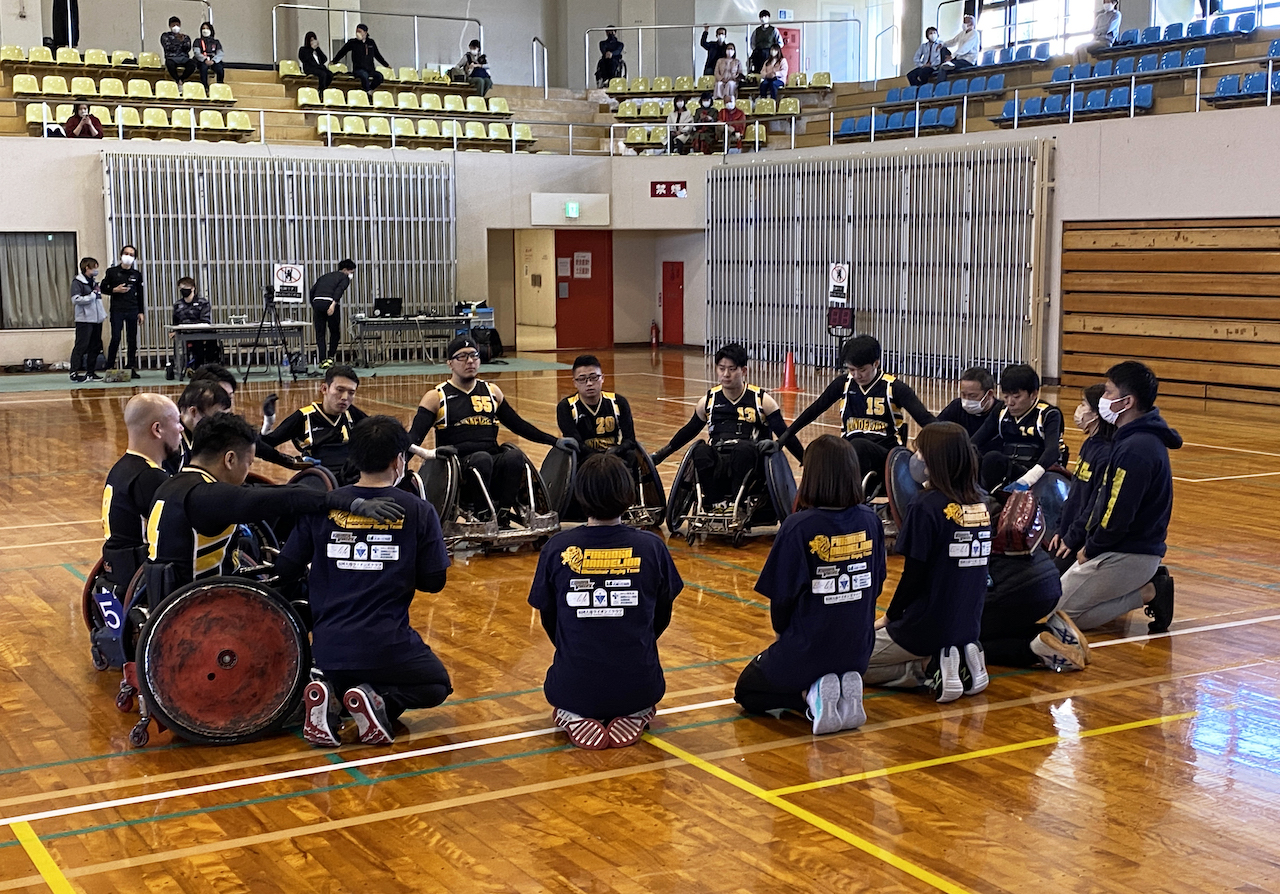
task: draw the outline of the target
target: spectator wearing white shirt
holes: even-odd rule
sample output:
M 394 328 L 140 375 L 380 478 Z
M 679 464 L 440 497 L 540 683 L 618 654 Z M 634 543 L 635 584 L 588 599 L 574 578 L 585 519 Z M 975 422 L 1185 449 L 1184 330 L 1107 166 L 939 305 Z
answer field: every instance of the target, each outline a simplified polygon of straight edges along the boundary
M 951 59 L 944 64 L 943 68 L 961 69 L 976 66 L 981 48 L 981 34 L 977 31 L 974 17 L 970 15 L 964 15 L 962 30 L 954 37 L 944 43 L 944 47 L 951 49 Z
M 916 67 L 907 74 L 908 82 L 916 87 L 931 82 L 941 68 L 944 57 L 944 46 L 938 39 L 938 30 L 934 27 L 928 27 L 925 33 L 925 42 L 920 45 L 912 59 Z
M 1096 16 L 1091 41 L 1075 49 L 1074 53 L 1076 64 L 1082 64 L 1088 61 L 1089 55 L 1100 49 L 1111 47 L 1117 40 L 1120 34 L 1121 14 L 1118 9 L 1118 0 L 1105 0 Z

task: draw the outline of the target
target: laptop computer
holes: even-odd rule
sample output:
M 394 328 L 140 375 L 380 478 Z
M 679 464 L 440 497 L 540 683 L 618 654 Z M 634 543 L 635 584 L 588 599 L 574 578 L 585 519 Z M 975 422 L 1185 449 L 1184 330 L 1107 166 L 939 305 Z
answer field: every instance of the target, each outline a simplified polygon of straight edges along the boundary
M 375 298 L 372 314 L 375 317 L 399 317 L 403 316 L 403 299 L 400 297 Z

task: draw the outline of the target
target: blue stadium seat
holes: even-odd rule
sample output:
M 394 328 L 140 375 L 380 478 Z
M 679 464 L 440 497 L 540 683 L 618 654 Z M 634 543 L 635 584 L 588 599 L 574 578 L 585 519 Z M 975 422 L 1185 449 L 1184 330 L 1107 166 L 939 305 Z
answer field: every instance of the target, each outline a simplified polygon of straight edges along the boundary
M 1142 30 L 1139 43 L 1144 45 L 1146 44 L 1159 43 L 1162 33 L 1160 26 L 1150 26 Z
M 1102 110 L 1106 107 L 1107 99 L 1107 92 L 1104 90 L 1095 90 L 1089 92 L 1085 100 L 1083 107 L 1085 111 L 1097 111 Z
M 927 84 L 921 85 L 918 92 L 918 99 L 922 100 L 931 99 L 934 94 L 934 85 L 928 82 Z
M 843 121 L 838 132 L 839 134 L 844 135 L 854 134 L 855 130 L 855 127 L 860 124 L 863 119 L 846 118 Z
M 936 98 L 946 97 L 950 95 L 951 91 L 951 86 L 950 82 L 944 81 L 935 85 L 933 91 L 933 97 Z
M 970 82 L 968 92 L 971 93 L 981 93 L 987 91 L 987 78 L 984 76 L 980 76 L 973 78 Z
M 986 86 L 986 91 L 1003 91 L 1005 82 L 1005 74 L 996 74 L 988 78 Z
M 939 125 L 948 129 L 952 129 L 956 126 L 957 120 L 957 110 L 955 106 L 947 106 L 942 111 L 939 118 Z
M 1239 93 L 1239 84 L 1240 78 L 1238 74 L 1222 76 L 1217 83 L 1212 99 L 1216 99 L 1235 98 Z
M 1153 84 L 1138 85 L 1134 93 L 1134 105 L 1136 109 L 1150 110 L 1153 105 Z
M 901 89 L 900 100 L 904 102 L 913 102 L 917 99 L 919 88 L 915 86 L 908 86 Z
M 1276 39 L 1269 44 L 1268 57 L 1274 59 L 1280 58 L 1280 39 Z
M 1271 87 L 1271 91 L 1273 98 L 1273 103 L 1278 95 L 1280 97 L 1280 71 L 1275 71 L 1272 76 Z
M 1096 63 L 1093 70 L 1093 77 L 1097 78 L 1108 77 L 1112 75 L 1113 69 L 1113 60 L 1109 59 L 1105 59 Z
M 915 131 L 917 119 L 917 114 L 915 110 L 910 110 L 904 117 L 901 129 Z
M 1166 70 L 1180 68 L 1182 61 L 1182 55 L 1180 51 L 1173 51 L 1162 54 L 1159 65 L 1160 70 Z
M 1047 41 L 1036 45 L 1034 52 L 1034 58 L 1039 61 L 1047 61 L 1051 58 L 1050 45 Z
M 1007 47 L 1000 50 L 997 57 L 997 64 L 1002 65 L 1011 63 L 1013 60 L 1013 49 L 1008 47 Z
M 1046 98 L 1043 108 L 1043 114 L 1046 116 L 1057 116 L 1062 114 L 1064 109 L 1064 104 L 1063 95 L 1059 94 L 1055 94 Z
M 1171 23 L 1166 27 L 1163 33 L 1163 41 L 1175 41 L 1183 39 L 1183 23 Z
M 1208 23 L 1205 19 L 1200 19 L 1195 21 L 1188 23 L 1185 34 L 1188 39 L 1193 39 L 1206 36 L 1208 29 Z
M 901 88 L 892 88 L 887 91 L 887 94 L 885 100 L 886 103 L 895 103 L 899 101 L 901 92 Z
M 1152 53 L 1141 56 L 1138 60 L 1136 71 L 1139 73 L 1150 73 L 1158 70 L 1159 64 L 1159 58 L 1158 54 Z
M 996 58 L 996 54 L 994 50 L 988 50 L 983 53 L 980 62 L 980 66 L 985 67 L 995 64 Z
M 1040 97 L 1031 97 L 1024 101 L 1021 116 L 1028 118 L 1039 116 L 1042 112 L 1043 99 Z
M 899 130 L 903 128 L 904 112 L 894 112 L 888 116 L 884 129 L 887 131 Z
M 1230 21 L 1229 16 L 1218 16 L 1211 23 L 1209 34 L 1214 36 L 1225 35 L 1230 32 Z
M 1259 71 L 1251 73 L 1245 75 L 1241 87 L 1241 93 L 1245 95 L 1262 95 L 1266 93 L 1266 72 Z
M 1072 100 L 1071 105 L 1072 110 L 1077 114 L 1078 114 L 1084 110 L 1085 102 L 1085 94 L 1082 92 L 1076 92 Z
M 1015 100 L 1007 100 L 1004 104 L 1002 112 L 1000 117 L 1003 119 L 1012 119 L 1014 116 L 1016 105 Z
M 1114 74 L 1120 76 L 1127 75 L 1131 75 L 1135 73 L 1135 61 L 1134 57 L 1124 57 L 1117 62 L 1114 70 Z
M 1086 62 L 1075 65 L 1072 74 L 1072 79 L 1079 80 L 1088 79 L 1091 75 L 1091 65 Z
M 871 127 L 871 116 L 863 116 L 858 118 L 854 130 L 855 133 L 870 133 Z
M 888 129 L 888 124 L 889 116 L 882 113 L 874 115 L 874 128 L 875 132 L 880 132 Z
M 1021 62 L 1030 61 L 1032 57 L 1032 45 L 1024 45 L 1016 49 L 1012 62 Z
M 1189 50 L 1186 52 L 1183 63 L 1185 67 L 1195 67 L 1205 64 L 1206 58 L 1206 48 L 1202 47 L 1198 47 Z
M 959 96 L 968 92 L 969 83 L 967 78 L 961 78 L 948 82 L 950 85 L 950 96 Z M 937 95 L 936 90 L 934 95 Z
M 924 110 L 920 120 L 920 126 L 922 129 L 927 128 L 937 127 L 939 122 L 939 111 L 936 107 Z
M 1122 32 L 1117 44 L 1124 46 L 1138 44 L 1140 37 L 1140 31 L 1136 28 L 1131 28 Z
M 1055 68 L 1051 75 L 1051 83 L 1065 83 L 1071 79 L 1071 66 L 1063 65 Z
M 1256 29 L 1256 14 L 1253 12 L 1245 12 L 1237 15 L 1234 31 L 1240 34 L 1250 34 Z
M 1129 89 L 1126 87 L 1112 89 L 1107 101 L 1107 108 L 1112 110 L 1121 109 L 1127 110 L 1129 106 Z

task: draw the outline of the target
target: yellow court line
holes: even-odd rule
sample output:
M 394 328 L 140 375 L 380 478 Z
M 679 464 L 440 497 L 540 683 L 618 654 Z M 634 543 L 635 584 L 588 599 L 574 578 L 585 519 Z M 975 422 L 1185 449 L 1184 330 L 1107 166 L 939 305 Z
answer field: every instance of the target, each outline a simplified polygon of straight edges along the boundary
M 50 853 L 28 823 L 24 822 L 10 824 L 17 838 L 53 894 L 76 894 L 76 890 L 71 884 L 53 859 Z
M 767 793 L 778 797 L 901 773 L 994 756 L 1068 741 L 1105 735 L 1141 728 L 1161 725 L 1194 717 L 1198 712 L 1192 711 L 1183 713 L 1121 724 L 1080 732 L 1074 735 L 1052 736 L 930 759 L 771 790 Z
M 947 894 L 968 894 L 966 889 L 858 836 L 839 826 L 807 810 L 789 802 L 738 776 L 646 732 L 644 739 L 658 748 L 775 807 L 829 834 Z

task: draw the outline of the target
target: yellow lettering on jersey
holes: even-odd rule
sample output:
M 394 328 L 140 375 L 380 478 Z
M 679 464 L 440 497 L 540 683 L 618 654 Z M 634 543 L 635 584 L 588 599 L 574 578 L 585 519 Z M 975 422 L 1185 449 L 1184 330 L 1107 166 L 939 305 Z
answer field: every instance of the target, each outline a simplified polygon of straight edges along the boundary
M 885 400 L 882 396 L 868 399 L 867 404 L 867 409 L 868 415 L 877 416 L 881 416 L 885 414 Z
M 844 432 L 849 433 L 856 432 L 883 433 L 887 431 L 887 426 L 883 421 L 870 419 L 858 418 L 850 418 L 845 421 Z
M 473 411 L 477 413 L 492 413 L 494 410 L 493 401 L 490 396 L 472 395 L 471 400 Z
M 329 519 L 338 526 L 345 529 L 374 530 L 402 530 L 404 525 L 403 519 L 389 522 L 378 521 L 367 517 L 354 514 L 347 510 L 331 510 L 328 515 Z
M 452 423 L 454 425 L 489 425 L 493 424 L 491 419 L 480 416 L 470 416 Z
M 617 420 L 612 416 L 596 418 L 596 434 L 601 435 L 610 433 L 616 430 L 617 424 Z
M 954 503 L 949 503 L 944 510 L 944 514 L 949 520 L 958 525 L 965 528 L 986 527 L 990 525 L 990 516 L 989 511 L 983 503 L 962 505 Z
M 1091 480 L 1093 470 L 1087 461 L 1082 458 L 1077 463 L 1074 475 L 1076 479 L 1082 482 L 1087 482 Z
M 158 557 L 157 551 L 159 536 L 159 525 L 165 502 L 164 500 L 157 500 L 153 505 L 148 520 L 146 532 L 146 537 L 148 545 L 149 560 L 156 561 Z
M 831 537 L 819 535 L 809 542 L 808 547 L 822 562 L 838 562 L 865 557 L 871 554 L 873 543 L 867 539 L 866 532 L 859 532 Z
M 113 486 L 107 485 L 104 489 L 101 510 L 101 520 L 105 539 L 110 539 L 111 535 L 110 522 L 109 516 L 113 495 Z
M 575 573 L 586 574 L 630 574 L 640 572 L 642 559 L 633 555 L 633 548 L 603 549 L 584 549 L 574 546 L 568 548 L 561 553 L 561 561 Z

